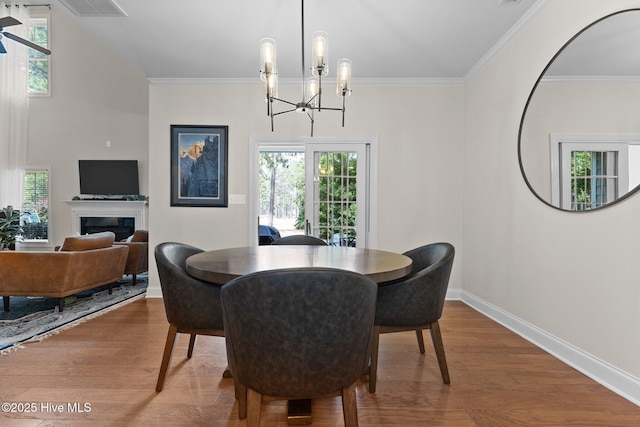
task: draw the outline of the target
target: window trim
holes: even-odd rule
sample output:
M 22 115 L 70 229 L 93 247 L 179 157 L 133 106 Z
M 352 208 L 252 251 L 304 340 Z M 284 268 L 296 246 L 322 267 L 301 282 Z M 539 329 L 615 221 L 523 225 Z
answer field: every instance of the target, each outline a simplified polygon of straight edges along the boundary
M 52 81 L 51 76 L 51 54 L 47 58 L 47 92 L 31 92 L 27 86 L 27 93 L 28 97 L 38 98 L 42 98 L 51 97 L 51 85 Z M 48 45 L 47 48 L 51 49 L 51 18 L 50 14 L 46 13 L 33 13 L 29 18 L 29 29 L 31 29 L 33 21 L 42 20 L 46 20 Z M 29 73 L 29 66 L 27 66 L 26 72 Z M 30 62 L 30 59 L 27 61 Z
M 30 172 L 47 172 L 47 176 L 48 182 L 47 186 L 48 190 L 48 198 L 49 202 L 47 208 L 48 227 L 47 232 L 48 239 L 29 240 L 25 240 L 19 243 L 21 249 L 28 249 L 28 248 L 40 250 L 52 247 L 51 222 L 51 207 L 50 203 L 51 199 L 51 166 L 33 165 L 29 165 L 24 168 L 25 173 Z
M 616 151 L 621 154 L 618 158 L 619 166 L 618 173 L 620 177 L 619 183 L 625 190 L 616 196 L 616 201 L 624 197 L 634 189 L 629 189 L 629 173 L 628 148 L 632 145 L 640 145 L 640 134 L 564 134 L 550 133 L 550 141 L 551 205 L 570 210 L 571 206 L 565 206 L 563 202 L 563 190 L 564 184 L 562 163 L 564 147 L 571 151 Z M 614 201 L 607 203 L 607 205 L 613 203 Z

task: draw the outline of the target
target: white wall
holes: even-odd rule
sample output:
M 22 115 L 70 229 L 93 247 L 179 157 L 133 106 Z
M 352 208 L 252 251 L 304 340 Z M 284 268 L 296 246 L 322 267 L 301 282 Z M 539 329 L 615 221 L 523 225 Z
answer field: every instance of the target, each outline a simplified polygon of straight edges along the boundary
M 348 100 L 345 129 L 340 127 L 340 113 L 322 112 L 316 115 L 315 135 L 379 135 L 379 215 L 378 248 L 401 252 L 426 243 L 443 240 L 451 242 L 459 249 L 450 288 L 459 290 L 461 286 L 462 246 L 462 183 L 464 88 L 460 85 L 411 87 L 401 86 L 357 86 L 354 81 L 354 93 Z M 271 135 L 261 84 L 257 78 L 256 84 L 242 85 L 152 85 L 150 92 L 150 138 L 149 155 L 151 180 L 150 185 L 150 238 L 152 246 L 165 241 L 180 241 L 205 249 L 213 249 L 247 245 L 249 238 L 248 205 L 230 205 L 226 208 L 171 207 L 169 190 L 170 174 L 170 124 L 229 125 L 229 193 L 249 195 L 249 135 Z M 309 122 L 305 117 L 292 113 L 275 118 L 275 135 L 309 135 Z M 299 86 L 281 87 L 280 97 L 298 100 Z M 156 271 L 151 270 L 149 294 L 159 293 Z M 338 102 L 338 97 L 322 100 L 328 106 Z
M 465 300 L 547 342 L 549 348 L 581 369 L 601 370 L 599 380 L 640 403 L 640 296 L 637 261 L 640 257 L 640 224 L 637 213 L 640 208 L 640 198 L 633 197 L 616 206 L 584 214 L 560 212 L 541 203 L 529 191 L 520 174 L 517 155 L 517 138 L 519 121 L 530 90 L 544 67 L 560 47 L 584 26 L 609 13 L 630 7 L 640 7 L 640 1 L 622 0 L 553 0 L 502 50 L 467 83 L 465 163 L 464 168 L 464 239 L 463 292 Z
M 50 21 L 51 35 L 51 96 L 44 98 L 30 97 L 29 138 L 27 161 L 29 165 L 51 166 L 51 178 L 49 222 L 51 245 L 61 244 L 64 238 L 72 233 L 70 207 L 64 202 L 79 194 L 78 159 L 134 159 L 139 161 L 141 194 L 148 194 L 148 83 L 145 77 L 123 62 L 104 46 L 98 43 L 65 14 L 56 8 L 52 8 Z M 106 140 L 111 141 L 111 148 L 106 147 Z

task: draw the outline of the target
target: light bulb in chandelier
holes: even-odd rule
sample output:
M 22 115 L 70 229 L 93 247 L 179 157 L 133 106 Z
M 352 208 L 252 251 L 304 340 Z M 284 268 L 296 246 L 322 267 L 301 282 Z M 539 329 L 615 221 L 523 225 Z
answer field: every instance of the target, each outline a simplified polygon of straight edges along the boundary
M 336 94 L 339 96 L 351 96 L 351 59 L 343 58 L 338 61 L 337 66 L 337 79 Z
M 311 68 L 313 76 L 320 76 L 324 77 L 328 75 L 329 69 L 327 64 L 328 54 L 328 34 L 323 31 L 318 31 L 313 34 L 312 41 L 312 58 L 313 64 Z
M 266 79 L 265 83 L 267 94 L 267 101 L 271 98 L 277 98 L 278 94 L 278 77 L 277 73 L 271 73 Z
M 263 81 L 267 81 L 270 75 L 277 73 L 277 58 L 276 43 L 274 39 L 268 38 L 263 38 L 261 41 L 260 71 L 260 76 Z
M 318 100 L 319 88 L 317 79 L 313 77 L 307 78 L 307 83 L 305 86 L 305 92 L 304 99 L 309 101 L 307 102 L 310 108 L 315 108 L 318 104 Z

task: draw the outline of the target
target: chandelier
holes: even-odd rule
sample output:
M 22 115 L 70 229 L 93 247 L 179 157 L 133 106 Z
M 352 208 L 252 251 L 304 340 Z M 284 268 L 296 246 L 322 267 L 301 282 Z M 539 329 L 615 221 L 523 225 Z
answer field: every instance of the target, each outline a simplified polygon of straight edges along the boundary
M 342 112 L 342 127 L 344 127 L 345 107 L 346 97 L 351 95 L 351 60 L 344 58 L 337 61 L 337 73 L 336 94 L 342 98 L 342 108 L 322 107 L 322 78 L 328 75 L 329 69 L 327 64 L 328 56 L 328 34 L 323 31 L 316 31 L 312 37 L 312 63 L 310 68 L 312 76 L 305 80 L 305 54 L 304 31 L 304 0 L 301 1 L 302 79 L 302 100 L 298 102 L 293 102 L 278 98 L 278 77 L 276 47 L 276 41 L 270 38 L 262 38 L 261 43 L 260 77 L 265 83 L 267 107 L 267 115 L 270 119 L 272 133 L 274 129 L 274 116 L 292 112 L 299 112 L 307 115 L 311 123 L 311 134 L 313 138 L 314 115 L 315 111 L 329 110 Z M 282 111 L 274 112 L 274 104 L 277 100 L 291 107 Z

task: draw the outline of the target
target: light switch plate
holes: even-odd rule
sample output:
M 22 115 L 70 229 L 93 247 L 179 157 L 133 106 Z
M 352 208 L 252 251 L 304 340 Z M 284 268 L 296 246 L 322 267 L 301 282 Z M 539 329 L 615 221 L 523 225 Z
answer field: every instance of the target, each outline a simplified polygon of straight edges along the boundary
M 230 194 L 229 197 L 229 204 L 246 204 L 246 195 L 242 194 Z

